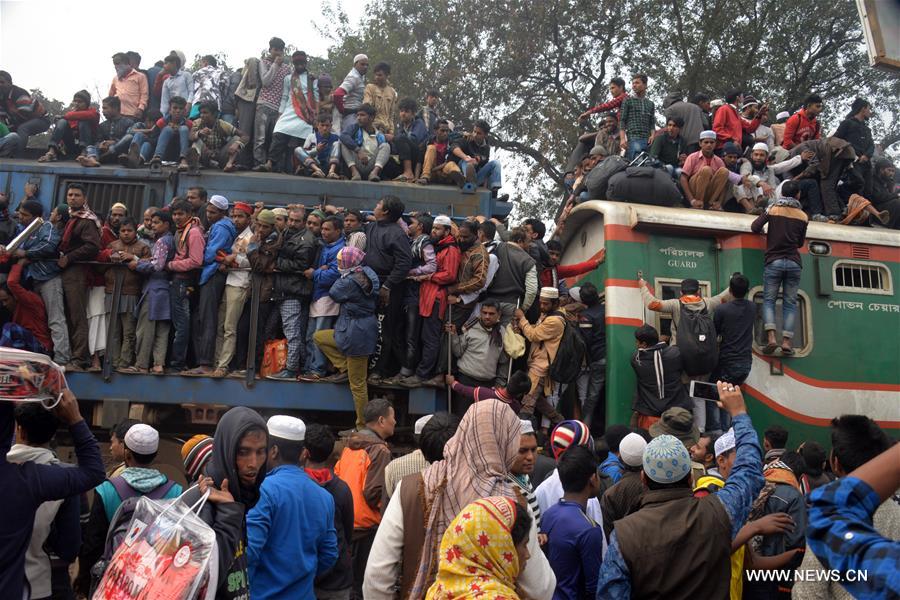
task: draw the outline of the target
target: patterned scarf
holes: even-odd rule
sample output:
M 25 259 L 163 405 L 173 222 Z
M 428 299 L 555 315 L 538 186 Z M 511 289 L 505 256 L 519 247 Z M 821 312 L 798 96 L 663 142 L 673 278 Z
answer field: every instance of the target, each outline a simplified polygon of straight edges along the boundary
M 778 483 L 794 486 L 799 491 L 800 485 L 795 475 L 788 465 L 777 459 L 764 466 L 764 475 L 766 483 L 753 503 L 748 517 L 747 522 L 758 520 L 766 514 L 765 507 L 769 498 L 774 492 Z M 763 540 L 763 535 L 756 535 L 748 542 L 753 550 L 758 554 Z
M 435 582 L 428 591 L 426 600 L 455 600 L 471 598 L 498 600 L 511 600 L 520 598 L 516 591 L 516 579 L 520 570 L 519 560 L 511 535 L 511 529 L 518 509 L 515 502 L 505 497 L 489 497 L 471 502 L 451 522 L 440 544 L 440 565 Z
M 198 217 L 191 217 L 182 230 L 176 231 L 178 234 L 176 241 L 176 245 L 177 251 L 181 251 L 187 242 L 187 240 L 190 230 L 194 227 L 201 226 L 200 221 Z
M 79 209 L 73 209 L 69 206 L 69 217 L 65 227 L 59 248 L 68 249 L 77 219 L 85 219 L 93 221 L 99 231 L 102 227 L 102 223 L 95 213 L 85 204 Z
M 308 72 L 301 74 L 294 72 L 291 77 L 291 97 L 293 108 L 300 119 L 310 124 L 314 124 L 317 112 L 317 103 L 313 93 L 313 78 Z M 301 83 L 301 76 L 306 75 L 306 94 L 304 95 Z
M 441 539 L 451 522 L 466 505 L 480 498 L 491 496 L 515 497 L 515 488 L 506 478 L 517 456 L 521 434 L 521 424 L 516 414 L 503 402 L 491 398 L 473 404 L 465 414 L 456 433 L 445 445 L 443 460 L 433 463 L 423 472 L 426 527 L 421 560 L 415 582 L 410 594 L 410 598 L 421 598 L 434 579 L 437 570 L 438 548 Z

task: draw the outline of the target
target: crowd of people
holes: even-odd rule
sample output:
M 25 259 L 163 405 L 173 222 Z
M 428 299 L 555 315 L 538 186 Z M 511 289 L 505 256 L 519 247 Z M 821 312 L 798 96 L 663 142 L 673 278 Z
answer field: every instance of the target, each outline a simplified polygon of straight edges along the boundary
M 58 599 L 91 597 L 113 562 L 141 498 L 200 505 L 198 516 L 215 534 L 214 549 L 197 598 L 437 599 L 466 598 L 616 599 L 634 597 L 763 599 L 890 598 L 900 593 L 896 569 L 900 532 L 900 446 L 866 415 L 844 415 L 831 421 L 831 450 L 811 440 L 792 446 L 786 429 L 774 424 L 764 431 L 762 449 L 739 387 L 719 380 L 720 405 L 734 425 L 723 434 L 700 432 L 674 408 L 650 429 L 613 424 L 596 440 L 584 422 L 566 419 L 546 435 L 516 413 L 504 399 L 488 398 L 470 405 L 462 418 L 447 412 L 427 416 L 415 423 L 416 451 L 394 459 L 388 441 L 396 430 L 395 410 L 389 401 L 377 398 L 364 406 L 363 426 L 338 445 L 330 428 L 279 413 L 266 420 L 251 408 L 233 407 L 219 419 L 213 437 L 197 434 L 182 444 L 183 476 L 172 479 L 161 471 L 159 431 L 132 418 L 116 425 L 110 433 L 108 468 L 71 392 L 65 391 L 53 413 L 37 403 L 0 403 L 0 421 L 4 443 L 0 474 L 4 488 L 0 585 L 9 598 Z M 55 434 L 65 424 L 74 443 L 77 465 L 62 464 L 53 450 Z M 118 563 L 117 577 L 131 578 L 128 564 Z
M 370 214 L 328 205 L 266 208 L 193 187 L 183 196 L 134 216 L 118 202 L 102 217 L 92 212 L 85 186 L 71 182 L 46 223 L 35 183 L 28 184 L 14 214 L 0 194 L 1 345 L 45 353 L 69 371 L 99 371 L 104 357 L 121 373 L 244 378 L 251 363 L 270 381 L 349 384 L 357 423 L 337 443 L 330 429 L 286 414 L 264 417 L 245 406 L 226 411 L 212 436 L 196 435 L 183 444 L 184 485 L 159 472 L 160 433 L 150 424 L 126 419 L 110 432 L 112 468 L 104 473 L 100 451 L 69 391 L 52 414 L 38 404 L 0 402 L 0 435 L 15 442 L 0 465 L 7 519 L 0 529 L 0 588 L 14 598 L 70 598 L 91 593 L 102 577 L 138 498 L 195 502 L 209 494 L 198 516 L 215 531 L 216 551 L 201 598 L 626 598 L 813 598 L 899 594 L 900 504 L 890 496 L 900 487 L 899 447 L 868 416 L 844 415 L 831 421 L 831 451 L 809 439 L 788 452 L 788 432 L 775 424 L 764 431 L 761 449 L 739 389 L 750 374 L 756 310 L 748 277 L 736 272 L 723 292 L 704 299 L 698 280 L 684 279 L 677 299 L 658 299 L 638 273 L 643 305 L 672 319 L 668 337 L 648 323 L 636 329 L 631 363 L 636 379 L 631 423 L 605 423 L 606 321 L 601 292 L 592 282 L 570 287 L 566 281 L 599 268 L 606 251 L 583 263 L 560 265 L 564 249 L 538 218 L 513 226 L 483 215 L 464 220 L 408 211 L 398 197 L 384 194 Z M 337 90 L 326 75 L 310 75 L 302 51 L 284 63 L 284 42 L 273 37 L 267 55 L 226 78 L 211 56 L 191 75 L 178 51 L 144 73 L 135 52 L 116 54 L 110 96 L 102 101 L 103 124 L 84 91 L 55 127 L 44 162 L 68 157 L 89 168 L 107 162 L 292 172 L 307 176 L 500 187 L 500 165 L 490 158 L 487 122 L 475 121 L 472 134 L 460 134 L 439 114 L 438 93 L 428 92 L 424 110 L 389 86 L 390 66 L 380 63 L 367 83 L 368 58 L 362 54 Z M 607 111 L 602 132 L 582 137 L 571 160 L 572 203 L 591 197 L 592 173 L 625 158 L 656 164 L 692 207 L 756 213 L 751 231 L 766 235 L 763 316 L 767 355 L 792 356 L 802 248 L 809 220 L 894 219 L 893 170 L 881 172 L 865 123 L 870 107 L 862 102 L 832 138 L 820 139 L 816 96 L 778 130 L 765 125 L 766 107 L 735 91 L 709 120 L 708 98 L 667 103 L 667 131 L 655 132 L 655 110 L 640 74 L 629 97 L 620 78 L 610 84 L 614 99 L 581 115 Z M 397 424 L 393 405 L 369 388 L 449 388 L 451 409 L 415 422 L 415 451 L 394 459 L 390 442 Z M 0 113 L 10 126 L 0 149 L 15 153 L 52 124 L 42 105 L 0 71 Z M 794 580 L 751 576 L 780 569 L 867 569 L 867 579 Z M 68 425 L 79 465 L 65 468 L 50 448 L 60 424 Z M 866 186 L 843 210 L 851 172 Z M 867 200 L 880 186 L 893 194 L 888 204 Z M 774 312 L 781 291 L 781 327 Z
M 203 56 L 195 73 L 187 70 L 184 52 L 175 50 L 146 70 L 140 68 L 142 58 L 137 51 L 119 52 L 111 57 L 115 71 L 107 96 L 97 102 L 86 89 L 77 92 L 63 114 L 51 115 L 41 100 L 15 84 L 7 71 L 0 71 L 0 157 L 23 156 L 29 137 L 51 130 L 49 147 L 38 161 L 74 160 L 86 168 L 115 162 L 130 168 L 146 167 L 157 169 L 167 162 L 181 171 L 199 172 L 201 168 L 291 173 L 320 178 L 379 181 L 383 179 L 420 184 L 453 184 L 471 193 L 480 185 L 496 196 L 502 185 L 501 163 L 491 158 L 490 125 L 482 119 L 473 120 L 469 132 L 456 127 L 441 114 L 439 91 L 427 90 L 421 109 L 417 99 L 400 96 L 390 82 L 391 66 L 383 62 L 375 64 L 369 81 L 369 58 L 364 54 L 355 55 L 352 68 L 338 87 L 334 87 L 330 74 L 310 74 L 307 54 L 299 49 L 286 57 L 284 40 L 274 36 L 262 58 L 247 58 L 240 70 L 225 72 L 213 55 Z
M 742 89 L 729 90 L 717 100 L 702 92 L 686 101 L 683 92 L 666 94 L 659 111 L 647 94 L 648 75 L 641 73 L 633 75 L 629 95 L 624 78 L 614 76 L 609 84 L 611 98 L 578 116 L 586 128 L 592 115 L 601 114 L 600 131 L 581 134 L 564 168 L 570 207 L 588 199 L 605 199 L 758 215 L 780 198 L 783 183 L 791 180 L 800 187 L 799 203 L 811 221 L 900 228 L 900 200 L 893 162 L 875 142 L 868 123 L 874 107 L 864 98 L 856 98 L 836 130 L 829 137 L 818 120 L 825 106 L 822 96 L 811 93 L 795 111 L 781 111 L 772 120 L 768 105 Z

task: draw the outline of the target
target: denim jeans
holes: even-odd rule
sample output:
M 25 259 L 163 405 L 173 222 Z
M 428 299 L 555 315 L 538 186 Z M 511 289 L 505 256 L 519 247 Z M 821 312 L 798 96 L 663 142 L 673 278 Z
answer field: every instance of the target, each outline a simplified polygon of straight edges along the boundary
M 8 143 L 13 144 L 14 141 L 16 145 L 13 147 L 11 157 L 19 156 L 26 148 L 29 137 L 48 131 L 51 125 L 51 121 L 50 117 L 45 116 L 43 117 L 35 118 L 18 125 L 15 129 L 16 136 L 10 139 Z M 6 140 L 9 136 L 3 139 Z
M 186 158 L 190 146 L 189 137 L 189 131 L 188 127 L 184 125 L 180 126 L 177 131 L 167 125 L 160 130 L 154 154 L 156 156 L 162 157 L 171 156 L 173 153 L 171 148 L 169 147 L 173 140 L 177 137 L 179 145 L 179 158 Z
M 317 331 L 329 329 L 333 329 L 338 316 L 321 316 L 317 317 L 309 317 L 306 333 L 307 361 L 307 372 L 317 374 L 321 376 L 325 376 L 328 360 L 315 342 L 313 336 Z
M 186 358 L 188 346 L 190 339 L 190 328 L 191 316 L 189 294 L 189 289 L 192 285 L 192 281 L 185 279 L 172 279 L 170 286 L 172 326 L 174 327 L 174 334 L 170 356 L 170 364 L 172 368 L 181 369 L 186 367 Z
M 64 145 L 67 154 L 73 157 L 78 155 L 82 149 L 95 143 L 95 133 L 90 122 L 83 120 L 77 122 L 77 130 L 78 134 L 76 139 L 75 129 L 72 129 L 66 119 L 59 119 L 51 136 L 50 147 L 60 150 Z
M 682 173 L 682 169 L 669 164 L 661 164 L 662 168 L 675 180 L 678 181 L 680 178 Z
M 107 149 L 107 153 L 114 157 L 127 152 L 130 147 L 134 136 L 130 134 L 124 136 Z M 100 152 L 98 146 L 92 144 L 86 148 L 86 154 L 95 158 L 100 158 Z
M 0 157 L 5 157 L 14 158 L 18 153 L 21 144 L 19 135 L 14 132 L 9 133 L 0 140 Z
M 131 143 L 133 145 L 137 145 L 139 149 L 140 155 L 145 162 L 150 160 L 155 147 L 146 134 L 139 132 L 134 134 Z
M 494 190 L 502 188 L 502 172 L 501 163 L 497 160 L 490 160 L 476 170 L 475 175 L 475 181 L 476 185 L 482 185 L 487 182 L 489 188 Z M 472 167 L 462 159 L 458 163 L 464 174 L 467 174 Z
M 632 161 L 639 153 L 647 151 L 649 144 L 647 139 L 629 139 L 628 142 L 626 157 L 626 161 Z
M 782 299 L 783 303 L 783 330 L 782 335 L 786 338 L 793 338 L 797 303 L 797 295 L 801 277 L 802 267 L 794 261 L 787 259 L 778 259 L 765 265 L 764 272 L 764 293 L 763 312 L 764 328 L 767 332 L 776 330 L 775 305 L 779 290 L 783 287 Z

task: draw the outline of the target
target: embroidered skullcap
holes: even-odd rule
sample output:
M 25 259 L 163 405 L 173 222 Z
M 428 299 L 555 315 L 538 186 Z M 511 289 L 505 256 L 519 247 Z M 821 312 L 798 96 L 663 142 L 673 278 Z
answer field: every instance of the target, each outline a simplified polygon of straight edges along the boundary
M 545 299 L 550 299 L 555 300 L 559 298 L 559 292 L 558 288 L 554 287 L 542 287 L 540 291 L 540 298 Z
M 263 223 L 269 225 L 275 225 L 275 214 L 272 210 L 264 209 L 257 214 L 256 218 L 259 223 Z
M 735 448 L 736 448 L 736 441 L 733 427 L 717 439 L 714 446 L 715 456 L 717 457 L 726 453 Z
M 358 62 L 362 60 L 368 60 L 368 56 L 365 54 L 360 53 L 355 56 L 354 55 L 353 63 L 354 65 Z
M 710 130 L 704 130 L 706 131 L 702 131 L 699 135 L 699 140 L 707 139 L 711 139 L 715 140 L 716 139 L 716 135 L 714 131 Z
M 757 142 L 759 143 L 754 144 L 752 148 L 753 151 L 761 150 L 767 153 L 768 155 L 769 149 L 766 143 L 762 142 Z
M 679 439 L 670 435 L 661 435 L 650 442 L 646 447 L 643 454 L 643 471 L 652 480 L 661 484 L 670 484 L 680 481 L 691 472 L 691 459 L 687 449 Z

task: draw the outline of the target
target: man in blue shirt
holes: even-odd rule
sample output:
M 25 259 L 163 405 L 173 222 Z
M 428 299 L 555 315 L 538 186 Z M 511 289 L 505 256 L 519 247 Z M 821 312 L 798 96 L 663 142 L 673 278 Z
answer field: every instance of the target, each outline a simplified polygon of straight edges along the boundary
M 631 432 L 625 425 L 612 425 L 607 428 L 604 438 L 609 449 L 609 453 L 607 457 L 599 466 L 599 471 L 611 478 L 613 483 L 617 483 L 622 477 L 624 473 L 624 468 L 620 460 L 619 451 L 621 440 Z
M 269 451 L 268 464 L 272 466 L 261 486 L 259 502 L 247 513 L 247 527 L 249 574 L 254 600 L 263 600 L 271 598 L 314 598 L 314 581 L 316 576 L 324 573 L 334 565 L 338 557 L 338 547 L 334 521 L 334 501 L 332 496 L 309 477 L 298 465 L 307 452 L 304 448 L 305 424 L 295 417 L 277 415 L 270 418 L 267 424 L 269 435 Z
M 558 470 L 564 494 L 557 504 L 551 507 L 542 518 L 541 531 L 548 539 L 545 550 L 550 564 L 556 576 L 557 584 L 552 600 L 575 600 L 595 595 L 598 574 L 604 548 L 604 536 L 602 528 L 586 515 L 587 500 L 597 495 L 600 488 L 596 457 L 586 447 L 578 446 L 569 449 L 559 461 Z
M 729 594 L 731 542 L 746 520 L 753 501 L 764 484 L 761 468 L 761 450 L 739 387 L 719 381 L 717 385 L 722 405 L 732 417 L 736 440 L 735 462 L 725 485 L 718 493 L 701 498 L 693 497 L 691 491 L 691 459 L 683 443 L 673 436 L 661 435 L 648 444 L 644 452 L 642 478 L 647 489 L 642 497 L 640 510 L 616 522 L 600 572 L 596 596 L 597 600 L 635 597 L 663 597 L 671 600 L 722 597 Z

